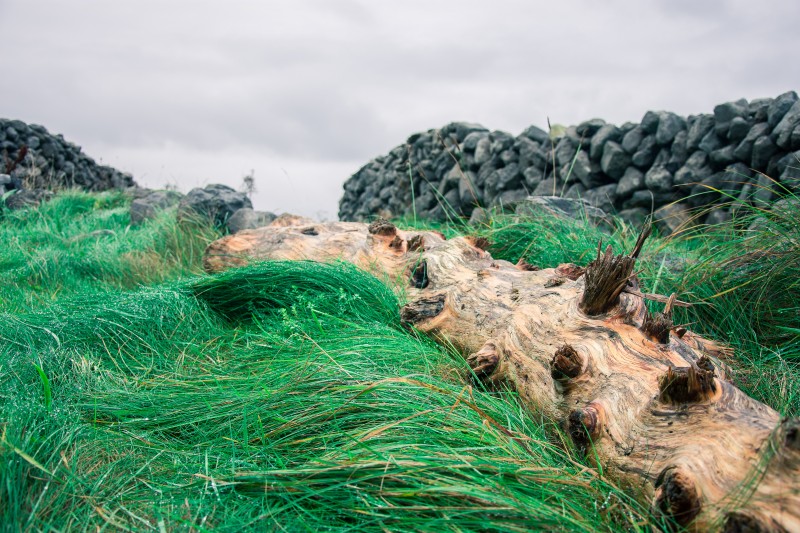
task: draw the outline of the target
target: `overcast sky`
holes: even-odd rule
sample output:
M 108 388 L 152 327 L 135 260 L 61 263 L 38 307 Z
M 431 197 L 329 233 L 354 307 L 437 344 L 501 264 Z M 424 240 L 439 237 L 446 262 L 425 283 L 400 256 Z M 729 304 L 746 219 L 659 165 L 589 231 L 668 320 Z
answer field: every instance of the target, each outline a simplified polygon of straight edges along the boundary
M 748 100 L 800 89 L 800 2 L 796 0 L 576 0 L 546 1 L 328 0 L 254 1 L 146 0 L 0 0 L 0 116 L 41 124 L 81 146 L 89 156 L 133 174 L 139 184 L 158 188 L 171 183 L 183 190 L 217 181 L 239 187 L 244 174 L 255 171 L 255 208 L 335 219 L 343 181 L 369 160 L 402 143 L 411 133 L 441 126 L 451 121 L 468 121 L 517 134 L 531 123 L 546 128 L 547 119 L 568 126 L 596 116 L 615 123 L 638 121 L 647 110 L 667 109 L 684 115 L 711 112 L 715 104 L 744 97 Z

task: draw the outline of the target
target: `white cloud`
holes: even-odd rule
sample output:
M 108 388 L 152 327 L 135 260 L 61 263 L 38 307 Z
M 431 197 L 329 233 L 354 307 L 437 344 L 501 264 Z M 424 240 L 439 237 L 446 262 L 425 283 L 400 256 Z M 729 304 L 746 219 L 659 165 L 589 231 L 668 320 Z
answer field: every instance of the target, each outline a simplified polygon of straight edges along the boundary
M 401 143 L 409 134 L 460 119 L 517 133 L 530 124 L 545 125 L 547 118 L 566 125 L 597 116 L 616 123 L 639 119 L 649 109 L 667 109 L 684 114 L 710 112 L 715 104 L 731 99 L 773 96 L 798 87 L 798 77 L 790 59 L 800 40 L 795 28 L 800 8 L 793 0 L 756 3 L 739 0 L 690 1 L 576 0 L 571 2 L 412 0 L 401 2 L 341 0 L 252 1 L 124 0 L 0 0 L 0 31 L 5 45 L 0 60 L 0 115 L 39 123 L 83 146 L 90 155 L 130 171 L 143 183 L 169 176 L 185 188 L 195 183 L 205 167 L 209 181 L 237 182 L 253 167 L 260 191 L 259 207 L 311 213 L 315 210 L 336 211 L 340 184 L 361 164 Z M 277 193 L 278 204 L 269 204 L 267 190 L 289 190 L 275 168 L 288 165 L 303 194 Z

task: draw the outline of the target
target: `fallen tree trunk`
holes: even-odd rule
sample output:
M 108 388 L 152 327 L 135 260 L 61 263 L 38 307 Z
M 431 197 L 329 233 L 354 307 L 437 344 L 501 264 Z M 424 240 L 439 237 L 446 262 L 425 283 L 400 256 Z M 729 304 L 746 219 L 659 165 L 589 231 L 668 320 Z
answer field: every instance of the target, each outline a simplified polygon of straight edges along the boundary
M 262 259 L 347 260 L 372 273 L 405 283 L 409 302 L 402 310 L 403 320 L 436 337 L 446 338 L 462 352 L 477 375 L 491 382 L 508 382 L 530 408 L 562 423 L 577 447 L 605 473 L 649 497 L 655 510 L 696 531 L 800 531 L 800 420 L 781 420 L 777 412 L 747 396 L 726 380 L 723 348 L 681 328 L 672 327 L 670 307 L 681 304 L 671 296 L 663 313 L 649 315 L 632 269 L 647 233 L 643 234 L 631 255 L 615 256 L 609 248 L 583 269 L 571 264 L 544 270 L 491 258 L 480 239 L 466 237 L 447 240 L 435 232 L 400 231 L 388 222 L 361 223 L 318 223 L 297 219 L 238 233 L 213 242 L 206 251 L 204 267 L 212 272 Z

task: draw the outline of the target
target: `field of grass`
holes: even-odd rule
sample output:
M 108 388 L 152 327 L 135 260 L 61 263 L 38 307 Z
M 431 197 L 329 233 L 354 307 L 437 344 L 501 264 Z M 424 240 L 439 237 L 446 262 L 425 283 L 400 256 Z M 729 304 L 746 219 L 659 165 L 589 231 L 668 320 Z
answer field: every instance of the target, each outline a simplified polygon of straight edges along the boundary
M 399 326 L 399 301 L 391 288 L 347 265 L 273 261 L 209 277 L 199 269 L 203 246 L 220 234 L 201 225 L 179 225 L 171 211 L 137 228 L 128 228 L 127 199 L 120 193 L 92 194 L 69 192 L 37 209 L 6 213 L 0 221 L 0 277 L 0 531 L 118 530 L 157 531 L 327 530 L 560 531 L 643 531 L 666 526 L 643 505 L 583 463 L 554 425 L 522 409 L 513 393 L 482 390 L 459 355 Z M 693 328 L 733 344 L 738 384 L 782 412 L 798 414 L 799 342 L 796 229 L 789 214 L 774 213 L 751 233 L 745 220 L 700 236 L 654 241 L 646 247 L 641 266 L 644 286 L 652 292 L 679 292 L 683 299 L 703 302 L 679 317 Z M 636 234 L 624 228 L 610 237 L 576 220 L 496 218 L 482 227 L 465 229 L 491 239 L 493 255 L 512 260 L 522 257 L 545 268 L 566 261 L 586 264 L 601 238 L 629 250 Z

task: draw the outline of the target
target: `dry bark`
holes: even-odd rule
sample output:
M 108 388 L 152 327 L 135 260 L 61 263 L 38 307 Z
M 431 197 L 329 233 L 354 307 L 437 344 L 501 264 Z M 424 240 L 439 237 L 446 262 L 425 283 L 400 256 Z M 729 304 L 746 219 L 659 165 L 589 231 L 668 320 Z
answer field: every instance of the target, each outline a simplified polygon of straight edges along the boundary
M 631 255 L 616 256 L 608 249 L 584 269 L 571 265 L 539 270 L 523 262 L 516 265 L 490 257 L 483 240 L 466 237 L 447 240 L 435 232 L 400 231 L 384 220 L 367 224 L 337 222 L 316 224 L 301 219 L 296 226 L 286 222 L 229 236 L 209 245 L 204 260 L 205 269 L 212 272 L 262 259 L 346 260 L 376 274 L 405 282 L 410 303 L 401 310 L 403 320 L 434 336 L 445 337 L 461 351 L 477 375 L 491 382 L 508 382 L 531 409 L 561 422 L 578 448 L 607 473 L 650 498 L 653 508 L 695 531 L 800 531 L 800 420 L 780 418 L 778 413 L 744 394 L 726 378 L 723 347 L 671 324 L 671 306 L 683 304 L 670 297 L 665 312 L 649 316 L 637 282 L 632 273 L 644 236 Z

